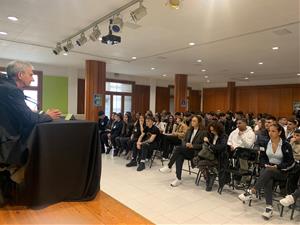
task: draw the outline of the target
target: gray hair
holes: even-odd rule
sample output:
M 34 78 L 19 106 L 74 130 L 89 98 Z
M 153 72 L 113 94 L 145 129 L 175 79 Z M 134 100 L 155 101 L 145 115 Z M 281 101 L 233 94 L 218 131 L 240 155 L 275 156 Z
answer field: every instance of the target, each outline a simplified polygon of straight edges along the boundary
M 29 67 L 33 68 L 32 64 L 28 62 L 22 61 L 13 61 L 9 63 L 6 68 L 7 76 L 7 77 L 13 79 L 11 78 L 16 79 L 18 73 L 25 71 L 25 69 L 29 68 Z

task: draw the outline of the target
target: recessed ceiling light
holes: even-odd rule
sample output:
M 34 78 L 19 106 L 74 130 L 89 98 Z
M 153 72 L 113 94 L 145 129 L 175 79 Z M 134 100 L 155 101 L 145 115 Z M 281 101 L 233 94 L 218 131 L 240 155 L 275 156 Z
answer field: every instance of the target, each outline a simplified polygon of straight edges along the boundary
M 153 67 L 152 66 L 151 70 L 155 70 L 157 68 Z
M 209 81 L 211 80 L 207 80 L 207 83 L 211 82 Z
M 277 50 L 279 50 L 279 47 L 275 46 L 271 48 L 276 51 Z
M 206 70 L 204 69 L 200 70 L 203 72 L 206 72 Z
M 161 76 L 166 77 L 167 77 L 167 74 L 164 74 Z
M 207 75 L 203 77 L 206 79 L 209 77 Z
M 243 79 L 247 80 L 250 78 L 246 77 Z
M 14 21 L 18 21 L 18 18 L 13 16 L 10 16 L 6 18 L 10 19 L 8 20 Z
M 190 42 L 189 44 L 190 46 L 194 46 L 196 44 L 194 42 Z
M 199 62 L 199 63 L 203 61 L 200 59 L 198 59 L 197 62 Z
M 7 32 L 0 31 L 0 35 L 7 35 Z
M 138 58 L 134 56 L 133 55 L 132 59 L 135 60 Z
M 262 62 L 257 63 L 260 65 L 261 65 L 265 64 Z
M 300 73 L 297 73 L 297 76 L 300 76 Z
M 254 72 L 250 72 L 250 74 L 254 74 Z
M 65 56 L 67 56 L 69 54 L 65 52 L 65 53 L 62 54 Z

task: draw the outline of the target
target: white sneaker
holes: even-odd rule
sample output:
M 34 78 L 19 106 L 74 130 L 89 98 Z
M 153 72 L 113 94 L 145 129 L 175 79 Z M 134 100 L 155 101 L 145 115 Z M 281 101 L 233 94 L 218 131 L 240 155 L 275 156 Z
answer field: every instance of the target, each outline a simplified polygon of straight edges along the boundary
M 167 166 L 163 167 L 158 170 L 163 173 L 169 173 L 173 171 Z
M 286 197 L 280 200 L 281 205 L 285 206 L 286 207 L 287 207 L 295 203 L 295 201 L 292 195 L 287 195 Z
M 265 219 L 269 220 L 271 218 L 273 214 L 273 207 L 271 206 L 267 206 L 265 210 L 262 215 Z
M 182 181 L 176 178 L 170 185 L 173 187 L 175 187 L 179 186 L 182 182 Z
M 240 194 L 238 197 L 240 200 L 244 202 L 249 201 L 253 199 L 254 195 L 251 190 L 248 189 L 244 194 Z

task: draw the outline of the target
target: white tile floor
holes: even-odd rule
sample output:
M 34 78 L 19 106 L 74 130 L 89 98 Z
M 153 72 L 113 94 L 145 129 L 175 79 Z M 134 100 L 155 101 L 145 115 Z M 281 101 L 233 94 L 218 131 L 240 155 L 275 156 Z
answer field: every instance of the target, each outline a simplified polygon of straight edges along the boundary
M 279 217 L 279 212 L 277 207 L 277 203 L 274 203 L 274 213 L 273 218 L 269 221 L 264 220 L 261 216 L 265 206 L 263 201 L 258 201 L 254 202 L 252 207 L 242 204 L 237 197 L 240 192 L 232 190 L 226 185 L 221 196 L 216 191 L 218 186 L 215 186 L 212 192 L 206 192 L 203 181 L 199 186 L 194 185 L 195 175 L 190 175 L 186 172 L 183 172 L 183 183 L 180 187 L 172 188 L 169 183 L 175 179 L 175 168 L 173 168 L 173 172 L 169 174 L 161 174 L 158 170 L 161 166 L 160 161 L 156 160 L 150 170 L 148 165 L 145 171 L 139 172 L 136 171 L 136 167 L 130 168 L 125 167 L 127 160 L 121 157 L 113 157 L 110 155 L 103 155 L 102 159 L 103 163 L 102 166 L 101 189 L 130 208 L 156 224 L 260 224 L 300 224 L 300 216 L 299 211 L 295 211 L 295 216 L 293 221 L 289 221 L 290 211 L 285 210 L 283 218 Z

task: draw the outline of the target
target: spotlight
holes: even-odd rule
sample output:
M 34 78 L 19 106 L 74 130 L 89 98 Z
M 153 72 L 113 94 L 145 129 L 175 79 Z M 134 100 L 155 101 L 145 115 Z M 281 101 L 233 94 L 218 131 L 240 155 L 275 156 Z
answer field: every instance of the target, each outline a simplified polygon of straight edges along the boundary
M 71 40 L 67 41 L 67 43 L 63 48 L 65 52 L 69 52 L 70 50 L 74 48 L 74 46 Z
M 87 39 L 84 33 L 81 33 L 80 37 L 77 41 L 76 39 L 76 43 L 79 47 L 80 46 L 84 45 L 87 41 Z
M 165 4 L 168 5 L 172 8 L 175 9 L 179 9 L 180 8 L 180 4 L 181 0 L 167 0 L 169 1 Z
M 112 32 L 111 28 L 112 20 L 113 19 L 110 19 L 109 30 L 109 34 L 105 36 L 102 37 L 102 41 L 101 42 L 105 44 L 112 45 L 119 44 L 121 41 L 121 37 L 119 36 L 113 35 Z
M 95 26 L 93 29 L 92 33 L 89 35 L 91 36 L 89 36 L 92 41 L 97 41 L 99 38 L 101 34 L 101 33 L 98 26 Z
M 63 50 L 60 43 L 57 43 L 56 47 L 53 49 L 53 53 L 56 55 L 57 55 Z
M 111 30 L 116 33 L 121 32 L 123 26 L 123 22 L 122 18 L 118 15 L 117 15 L 113 17 L 111 25 Z
M 135 9 L 134 11 L 130 12 L 130 15 L 133 21 L 136 22 L 143 18 L 143 17 L 147 15 L 147 11 L 146 6 L 145 8 L 142 4 L 142 1 L 140 1 L 140 3 L 139 8 Z

